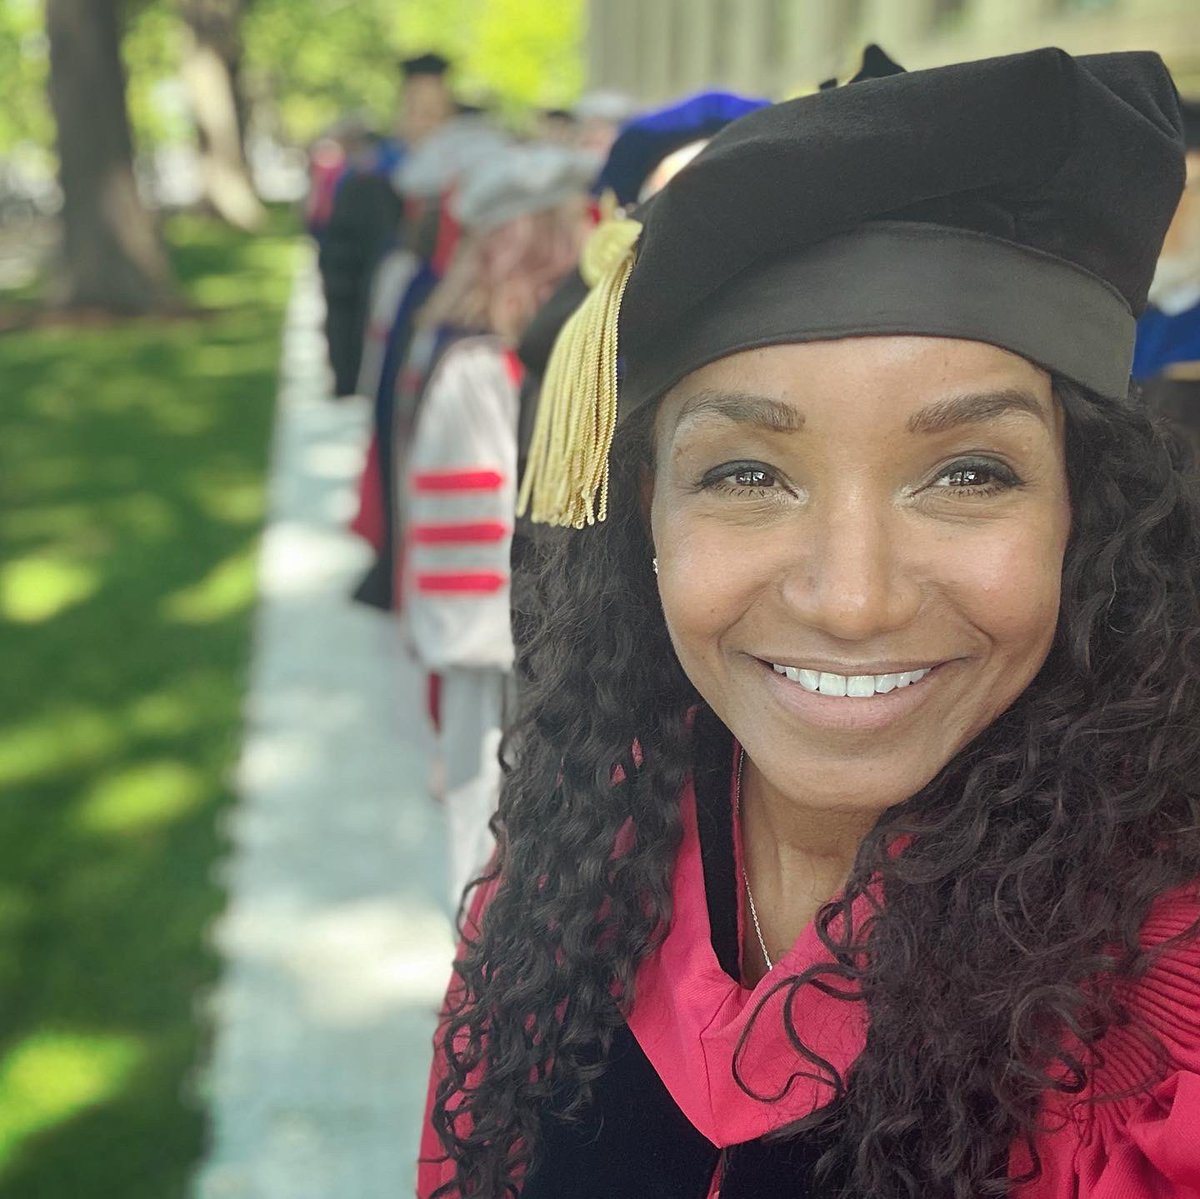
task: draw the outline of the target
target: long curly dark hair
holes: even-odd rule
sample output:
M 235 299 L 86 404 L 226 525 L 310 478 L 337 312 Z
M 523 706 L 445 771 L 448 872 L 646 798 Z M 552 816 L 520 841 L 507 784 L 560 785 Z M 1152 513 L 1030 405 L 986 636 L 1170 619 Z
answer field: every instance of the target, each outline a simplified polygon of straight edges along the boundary
M 1016 1141 L 1035 1147 L 1040 1102 L 1048 1090 L 1077 1092 L 1087 1083 L 1091 1046 L 1126 1017 L 1113 984 L 1146 968 L 1137 933 L 1156 897 L 1200 876 L 1200 504 L 1183 443 L 1155 425 L 1136 400 L 1113 402 L 1056 379 L 1055 393 L 1065 413 L 1073 528 L 1065 558 L 1058 634 L 1043 669 L 1011 708 L 907 802 L 884 813 L 862 845 L 844 894 L 823 908 L 816 928 L 845 975 L 841 988 L 865 1002 L 870 1020 L 866 1048 L 837 1088 L 842 1099 L 804 1123 L 829 1135 L 818 1172 L 840 1196 L 964 1198 L 1007 1193 L 1003 1162 Z M 457 1175 L 437 1196 L 514 1196 L 538 1149 L 537 1129 L 545 1110 L 568 1119 L 586 1106 L 615 1029 L 633 1001 L 635 969 L 656 948 L 671 917 L 669 878 L 681 834 L 678 798 L 693 754 L 688 709 L 701 701 L 673 655 L 650 566 L 651 548 L 637 499 L 641 471 L 651 468 L 651 412 L 625 423 L 614 446 L 611 515 L 598 527 L 550 539 L 532 553 L 532 610 L 519 653 L 526 691 L 496 819 L 495 892 L 460 961 L 440 1041 L 448 1070 L 437 1091 L 432 1119 Z M 855 927 L 850 908 L 875 879 L 884 901 Z M 819 1063 L 782 1025 L 794 1048 L 798 1073 Z M 613 853 L 622 828 L 635 830 L 632 848 Z M 779 984 L 794 991 L 818 981 L 803 974 Z

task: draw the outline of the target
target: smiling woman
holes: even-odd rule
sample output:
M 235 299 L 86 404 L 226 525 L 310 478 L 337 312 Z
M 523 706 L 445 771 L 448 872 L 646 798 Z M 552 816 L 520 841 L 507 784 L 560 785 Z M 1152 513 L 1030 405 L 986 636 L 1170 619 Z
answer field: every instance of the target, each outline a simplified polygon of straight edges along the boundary
M 498 856 L 473 897 L 439 1038 L 418 1192 L 426 1197 L 838 1199 L 1139 1199 L 1200 1194 L 1200 849 L 1200 504 L 1178 448 L 1127 393 L 1133 329 L 1183 177 L 1177 101 L 1161 61 L 1143 53 L 1077 59 L 1051 50 L 865 82 L 769 108 L 736 122 L 584 264 L 596 286 L 564 330 L 547 375 L 522 495 L 538 518 L 578 529 L 545 541 L 532 564 L 539 612 L 520 654 L 527 690 L 497 819 Z
M 658 405 L 650 519 L 664 611 L 679 664 L 746 752 L 742 830 L 770 942 L 789 945 L 816 911 L 797 897 L 817 871 L 836 885 L 849 871 L 858 842 L 885 809 L 920 790 L 954 755 L 1006 710 L 1038 672 L 1054 639 L 1070 513 L 1062 420 L 1047 373 L 1008 351 L 973 341 L 895 335 L 770 346 L 722 358 L 687 375 Z M 807 827 L 825 813 L 855 814 L 858 835 L 841 856 Z M 806 830 L 794 837 L 788 827 L 796 813 Z M 805 763 L 803 786 L 794 783 L 798 761 Z

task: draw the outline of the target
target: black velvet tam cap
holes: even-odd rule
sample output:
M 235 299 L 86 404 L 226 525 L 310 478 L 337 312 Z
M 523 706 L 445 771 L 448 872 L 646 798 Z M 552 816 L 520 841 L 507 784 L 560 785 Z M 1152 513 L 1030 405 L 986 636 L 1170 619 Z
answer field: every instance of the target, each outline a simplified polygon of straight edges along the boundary
M 1163 236 L 1179 199 L 1184 176 L 1178 100 L 1166 67 L 1153 53 L 1121 53 L 1078 58 L 1048 50 L 869 80 L 764 109 L 729 126 L 663 193 L 647 216 L 621 309 L 622 409 L 647 401 L 705 362 L 757 345 L 876 333 L 933 334 L 994 342 L 1107 395 L 1124 394 L 1128 384 L 1135 318 L 1143 308 Z
M 518 355 L 527 369 L 539 377 L 544 373 L 554 342 L 566 321 L 586 296 L 588 289 L 578 271 L 572 271 L 534 316 L 518 348 Z M 846 83 L 853 83 L 903 72 L 904 68 L 897 63 L 877 44 L 871 43 L 864 48 L 856 73 Z M 680 148 L 689 141 L 712 136 L 731 122 L 762 106 L 752 101 L 743 101 L 740 112 L 729 103 L 719 119 L 697 132 L 694 126 L 688 129 L 685 136 L 671 148 Z M 614 169 L 613 158 L 622 151 L 619 137 L 599 177 L 598 190 L 604 187 Z M 657 147 L 657 155 L 639 173 L 630 194 L 635 197 L 652 168 L 667 152 Z M 683 113 L 691 104 L 693 113 L 696 109 L 694 100 L 680 103 L 650 115 L 661 123 L 662 113 Z M 840 86 L 834 77 L 821 84 L 822 88 Z M 614 188 L 619 203 L 623 200 L 620 189 Z M 639 123 L 635 120 L 627 126 L 627 130 Z M 643 204 L 639 216 L 648 210 Z M 730 95 L 727 100 L 738 100 Z M 703 119 L 710 120 L 709 113 Z
M 451 66 L 449 59 L 436 52 L 426 52 L 403 60 L 399 63 L 402 74 L 407 78 L 418 76 L 443 76 L 448 72 Z
M 765 345 L 880 334 L 945 336 L 994 343 L 1110 398 L 1127 392 L 1135 326 L 1185 177 L 1180 111 L 1172 80 L 1157 54 L 1136 52 L 1074 58 L 1059 49 L 1045 50 L 865 80 L 762 109 L 730 124 L 634 219 L 619 223 L 585 253 L 584 275 L 593 289 L 563 330 L 547 371 L 522 499 L 537 520 L 579 525 L 603 518 L 607 501 L 607 454 L 616 422 L 710 361 Z
M 844 82 L 857 83 L 868 79 L 885 77 L 903 72 L 904 68 L 896 62 L 876 43 L 870 43 L 864 49 L 859 66 L 854 74 Z M 826 90 L 839 86 L 838 77 L 832 77 L 823 81 L 819 86 L 820 90 Z

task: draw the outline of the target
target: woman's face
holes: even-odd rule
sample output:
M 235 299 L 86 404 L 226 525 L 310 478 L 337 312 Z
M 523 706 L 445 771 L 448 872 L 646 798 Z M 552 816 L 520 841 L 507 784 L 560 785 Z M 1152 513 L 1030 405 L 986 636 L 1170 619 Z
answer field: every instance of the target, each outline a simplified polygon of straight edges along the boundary
M 1062 417 L 1046 373 L 1016 355 L 982 343 L 929 337 L 866 337 L 771 347 L 739 353 L 691 373 L 662 401 L 655 425 L 655 467 L 650 508 L 661 598 L 669 632 L 685 672 L 773 786 L 798 803 L 879 811 L 914 794 L 1026 688 L 1048 654 L 1057 622 L 1062 561 L 1071 526 Z

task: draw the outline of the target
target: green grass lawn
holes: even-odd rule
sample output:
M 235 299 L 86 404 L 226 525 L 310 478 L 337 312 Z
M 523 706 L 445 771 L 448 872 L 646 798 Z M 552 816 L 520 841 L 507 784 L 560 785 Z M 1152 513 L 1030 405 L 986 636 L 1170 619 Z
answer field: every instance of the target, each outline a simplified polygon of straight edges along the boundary
M 217 963 L 204 938 L 224 899 L 213 872 L 224 851 L 216 817 L 228 806 L 250 642 L 256 548 L 261 526 L 280 327 L 297 242 L 289 219 L 277 214 L 268 233 L 249 238 L 188 217 L 168 229 L 181 288 L 207 314 L 195 320 L 118 324 L 102 329 L 47 328 L 0 335 L 0 1195 L 0 1199 L 171 1199 L 180 1195 L 205 1143 L 203 1115 L 190 1092 L 204 1049 L 197 1008 L 215 981 Z

